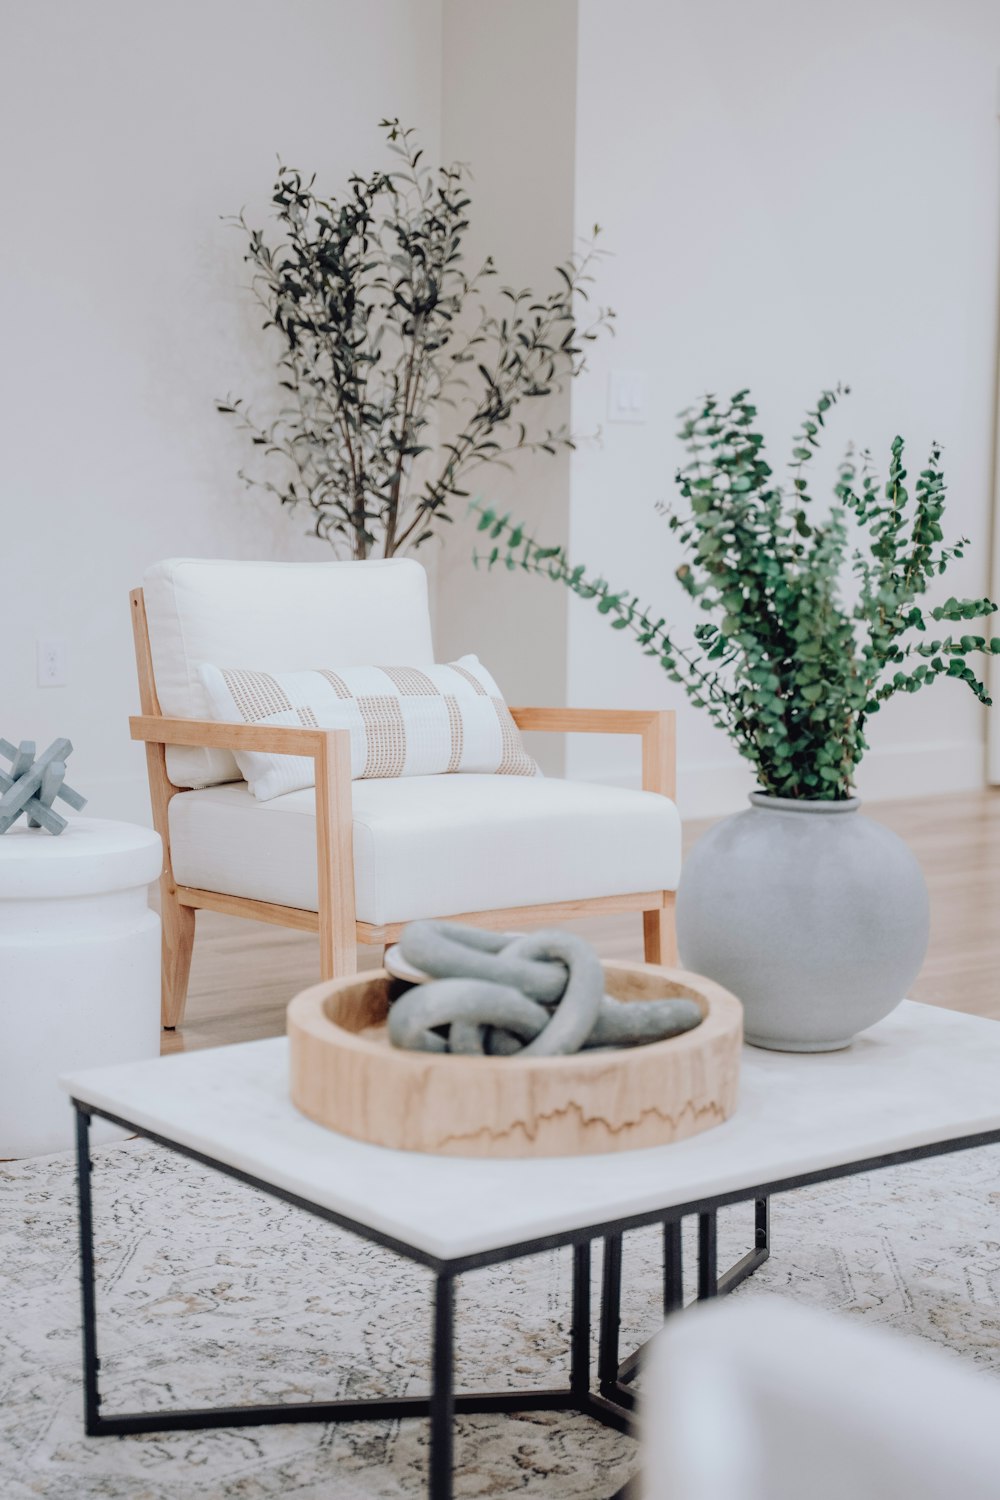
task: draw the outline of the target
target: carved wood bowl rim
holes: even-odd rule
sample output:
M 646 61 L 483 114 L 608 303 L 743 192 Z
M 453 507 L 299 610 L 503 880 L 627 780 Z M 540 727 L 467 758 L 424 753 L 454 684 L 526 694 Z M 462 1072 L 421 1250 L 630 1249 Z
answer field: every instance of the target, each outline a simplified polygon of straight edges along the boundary
M 410 1065 L 424 1071 L 431 1063 L 448 1069 L 461 1065 L 485 1069 L 543 1071 L 566 1069 L 602 1073 L 612 1064 L 640 1052 L 647 1057 L 665 1052 L 701 1051 L 713 1039 L 738 1032 L 742 1041 L 743 1007 L 739 999 L 714 981 L 689 971 L 632 961 L 603 962 L 608 994 L 632 1004 L 654 999 L 685 998 L 694 1000 L 702 1010 L 702 1024 L 677 1036 L 641 1045 L 551 1057 L 475 1056 L 425 1052 L 393 1047 L 385 1038 L 371 1039 L 330 1014 L 332 1007 L 358 993 L 359 1001 L 386 1001 L 381 1019 L 388 1013 L 388 991 L 395 978 L 385 968 L 318 983 L 297 994 L 289 1004 L 287 1014 L 289 1034 L 294 1029 L 320 1043 L 356 1050 L 381 1059 L 390 1057 L 393 1065 Z M 645 980 L 654 975 L 660 981 L 653 995 L 619 994 L 630 975 Z M 366 1024 L 379 1024 L 374 1018 Z
M 608 992 L 633 1002 L 680 995 L 695 999 L 706 1016 L 701 1025 L 676 1037 L 639 1046 L 554 1057 L 482 1057 L 402 1050 L 389 1044 L 383 1028 L 376 1038 L 350 1029 L 378 1025 L 388 1009 L 389 975 L 383 970 L 323 982 L 295 996 L 288 1009 L 291 1102 L 307 1117 L 335 1132 L 384 1148 L 458 1157 L 520 1158 L 589 1155 L 659 1146 L 682 1140 L 729 1119 L 737 1104 L 743 1008 L 735 997 L 711 980 L 682 970 L 638 963 L 605 963 Z M 354 1013 L 343 1026 L 329 1014 L 353 1005 Z

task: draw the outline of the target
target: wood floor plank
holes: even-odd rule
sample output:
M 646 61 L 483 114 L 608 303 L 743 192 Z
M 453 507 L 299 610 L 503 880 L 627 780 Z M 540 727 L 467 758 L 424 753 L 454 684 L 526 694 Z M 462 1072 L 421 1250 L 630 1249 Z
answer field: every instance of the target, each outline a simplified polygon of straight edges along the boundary
M 906 839 L 924 869 L 931 896 L 932 930 L 926 964 L 911 992 L 913 998 L 972 1013 L 1000 1019 L 1000 789 L 919 800 L 869 804 L 864 811 Z M 189 1001 L 183 1029 L 163 1035 L 163 1052 L 188 1050 L 283 1034 L 286 1003 L 301 989 L 319 979 L 318 943 L 314 936 L 203 911 L 199 913 Z M 594 918 L 567 926 L 591 939 L 604 958 L 642 959 L 642 920 L 637 914 Z M 380 948 L 360 949 L 361 969 L 379 966 Z M 689 848 L 709 824 L 701 823 L 685 827 L 685 845 Z

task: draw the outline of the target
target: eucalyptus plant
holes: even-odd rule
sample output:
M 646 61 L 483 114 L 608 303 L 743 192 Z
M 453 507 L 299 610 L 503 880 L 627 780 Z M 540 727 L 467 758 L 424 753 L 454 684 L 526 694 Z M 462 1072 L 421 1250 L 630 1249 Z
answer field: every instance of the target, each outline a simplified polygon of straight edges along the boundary
M 757 413 L 745 389 L 724 403 L 711 396 L 683 414 L 680 433 L 689 461 L 676 474 L 683 509 L 662 508 L 686 555 L 675 577 L 707 617 L 683 644 L 661 614 L 569 560 L 564 547 L 540 545 L 509 517 L 481 505 L 479 526 L 493 544 L 483 560 L 556 580 L 595 605 L 616 630 L 627 631 L 733 742 L 755 769 L 761 790 L 786 799 L 848 799 L 865 749 L 867 720 L 895 693 L 914 693 L 942 677 L 960 678 L 986 706 L 992 701 L 968 659 L 1000 650 L 1000 638 L 990 639 L 962 628 L 998 608 L 989 598 L 949 598 L 928 607 L 924 595 L 969 543 L 945 544 L 942 523 L 946 492 L 939 445 L 910 485 L 900 436 L 892 440 L 885 482 L 877 479 L 870 454 L 850 451 L 839 467 L 830 509 L 818 517 L 812 501 L 809 468 L 830 408 L 846 391 L 839 387 L 823 393 L 796 436 L 787 486 L 777 482 L 765 456 L 763 436 L 753 429 Z
M 384 119 L 388 148 L 398 162 L 394 170 L 351 176 L 341 197 L 323 197 L 297 169 L 280 165 L 271 196 L 280 238 L 273 244 L 241 214 L 235 221 L 247 238 L 246 261 L 253 267 L 251 288 L 277 341 L 281 404 L 265 421 L 254 419 L 243 398 L 216 402 L 219 410 L 235 419 L 266 458 L 262 472 L 240 478 L 275 495 L 284 507 L 309 511 L 312 532 L 357 560 L 418 547 L 451 519 L 450 503 L 467 494 L 469 470 L 530 450 L 553 454 L 574 444 L 566 427 L 529 428 L 524 408 L 564 387 L 583 367 L 584 348 L 614 317 L 609 309 L 597 308 L 589 322 L 580 322 L 597 251 L 596 240 L 554 269 L 555 285 L 543 294 L 501 285 L 487 301 L 487 289 L 498 270 L 489 256 L 474 271 L 466 268 L 463 244 L 469 225 L 468 169 L 462 165 L 428 169 L 414 131 Z

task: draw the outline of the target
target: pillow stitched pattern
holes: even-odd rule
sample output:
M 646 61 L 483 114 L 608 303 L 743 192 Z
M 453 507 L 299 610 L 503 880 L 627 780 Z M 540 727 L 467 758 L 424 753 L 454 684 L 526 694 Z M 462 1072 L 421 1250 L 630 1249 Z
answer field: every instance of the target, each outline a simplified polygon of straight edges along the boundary
M 274 672 L 203 665 L 198 669 L 217 721 L 348 729 L 351 737 L 352 778 L 364 779 L 465 772 L 508 775 L 539 775 L 538 767 L 525 750 L 519 732 L 495 681 L 474 655 L 453 663 L 418 668 L 395 666 Z M 312 758 L 237 751 L 237 762 L 254 796 L 263 801 L 315 783 Z

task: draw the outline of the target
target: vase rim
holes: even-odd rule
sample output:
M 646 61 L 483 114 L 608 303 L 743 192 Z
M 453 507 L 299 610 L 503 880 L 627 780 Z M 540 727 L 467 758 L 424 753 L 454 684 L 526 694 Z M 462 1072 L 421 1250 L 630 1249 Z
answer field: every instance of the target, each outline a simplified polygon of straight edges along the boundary
M 854 812 L 861 806 L 861 799 L 857 797 L 837 800 L 825 799 L 789 798 L 772 795 L 758 790 L 749 794 L 749 800 L 752 806 L 760 808 L 788 812 L 829 814 Z

